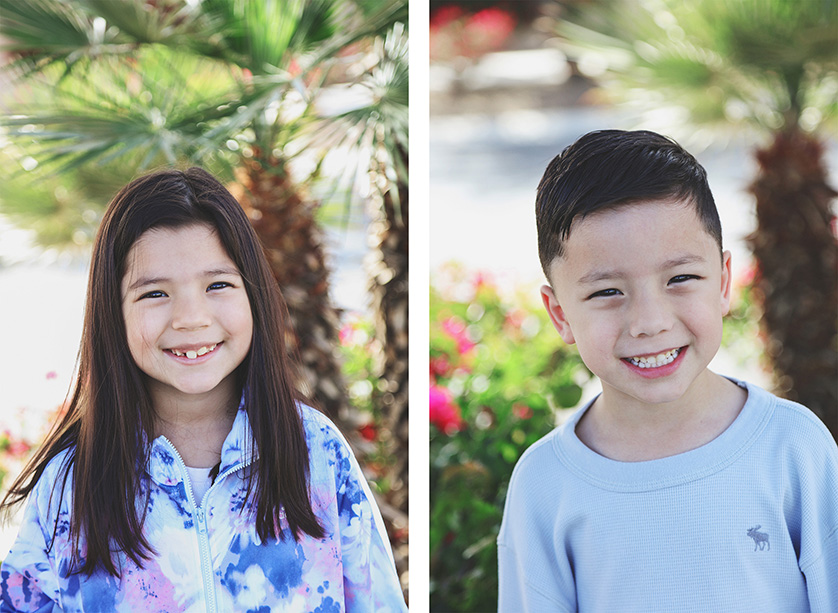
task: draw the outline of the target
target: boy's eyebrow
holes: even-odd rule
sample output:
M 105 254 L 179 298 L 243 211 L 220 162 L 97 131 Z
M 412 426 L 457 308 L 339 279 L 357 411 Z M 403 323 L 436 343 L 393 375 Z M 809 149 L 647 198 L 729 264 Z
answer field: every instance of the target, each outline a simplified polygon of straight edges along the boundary
M 607 280 L 624 279 L 625 274 L 621 272 L 609 270 L 596 270 L 587 273 L 578 279 L 577 283 L 585 285 Z
M 129 291 L 148 286 L 169 282 L 172 280 L 167 277 L 141 277 L 128 287 Z M 240 272 L 234 268 L 217 268 L 203 271 L 202 276 L 207 277 L 211 277 L 224 275 L 231 276 L 241 276 Z
M 607 280 L 617 280 L 624 279 L 627 275 L 623 272 L 616 270 L 607 270 L 595 270 L 587 273 L 578 279 L 577 283 L 585 285 Z M 698 263 L 703 263 L 707 261 L 703 256 L 695 254 L 685 254 L 665 261 L 659 268 L 660 271 L 664 271 L 684 265 Z

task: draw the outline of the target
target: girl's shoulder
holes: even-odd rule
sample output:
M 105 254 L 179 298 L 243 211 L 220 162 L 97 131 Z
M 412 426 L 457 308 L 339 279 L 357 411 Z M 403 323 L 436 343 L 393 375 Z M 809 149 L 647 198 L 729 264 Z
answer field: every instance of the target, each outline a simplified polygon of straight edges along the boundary
M 314 408 L 304 404 L 298 404 L 298 408 L 306 435 L 306 438 L 310 441 L 326 442 L 327 441 L 337 441 L 346 444 L 345 438 L 335 424 L 326 415 Z
M 64 508 L 68 508 L 72 494 L 73 464 L 75 447 L 73 446 L 59 452 L 48 461 L 29 496 L 30 503 L 36 506 L 41 517 L 51 517 L 57 512 Z
M 309 452 L 312 475 L 316 474 L 319 469 L 325 469 L 329 472 L 337 472 L 346 477 L 352 470 L 356 463 L 351 447 L 346 439 L 332 420 L 321 412 L 307 405 L 300 404 L 299 409 L 305 432 Z

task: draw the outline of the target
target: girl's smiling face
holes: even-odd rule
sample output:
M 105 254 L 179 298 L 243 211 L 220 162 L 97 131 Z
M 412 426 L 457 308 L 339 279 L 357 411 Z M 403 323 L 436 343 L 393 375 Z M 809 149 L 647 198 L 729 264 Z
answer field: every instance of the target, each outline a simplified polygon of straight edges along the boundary
M 249 300 L 240 272 L 227 253 L 213 228 L 205 223 L 178 228 L 160 228 L 147 231 L 131 246 L 126 263 L 126 272 L 122 280 L 122 307 L 129 349 L 136 364 L 148 378 L 149 390 L 156 407 L 198 397 L 205 401 L 227 403 L 236 393 L 235 371 L 248 354 L 252 338 L 253 322 Z
M 565 253 L 552 264 L 551 287 L 542 288 L 543 301 L 558 331 L 566 342 L 576 344 L 587 367 L 602 380 L 604 399 L 652 404 L 675 402 L 689 396 L 721 344 L 722 319 L 730 304 L 730 254 L 726 252 L 720 257 L 718 244 L 705 230 L 693 207 L 688 203 L 652 201 L 621 206 L 597 212 L 574 223 L 565 244 Z

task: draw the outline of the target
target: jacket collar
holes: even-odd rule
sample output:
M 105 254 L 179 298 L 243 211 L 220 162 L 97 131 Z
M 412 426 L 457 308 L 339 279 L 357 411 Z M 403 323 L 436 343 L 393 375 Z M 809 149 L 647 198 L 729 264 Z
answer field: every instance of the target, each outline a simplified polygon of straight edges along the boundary
M 223 444 L 222 448 L 219 475 L 230 469 L 243 467 L 253 461 L 256 456 L 252 447 L 252 440 L 250 424 L 245 410 L 242 404 L 239 408 L 232 427 Z M 179 454 L 171 442 L 163 436 L 158 436 L 152 443 L 148 458 L 146 469 L 151 479 L 160 485 L 173 487 L 184 480 L 185 465 Z

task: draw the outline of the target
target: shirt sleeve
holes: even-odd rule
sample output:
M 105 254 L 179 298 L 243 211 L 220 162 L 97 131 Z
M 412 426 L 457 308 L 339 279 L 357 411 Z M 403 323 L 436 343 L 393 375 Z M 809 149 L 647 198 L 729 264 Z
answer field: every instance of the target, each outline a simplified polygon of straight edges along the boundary
M 811 613 L 828 613 L 838 611 L 838 529 L 838 450 L 833 439 L 827 434 L 826 454 L 814 459 L 808 472 L 813 477 L 804 490 L 805 499 L 815 501 L 811 511 L 804 515 L 804 529 L 801 539 L 803 543 L 800 562 L 800 567 L 805 577 Z
M 342 436 L 336 433 L 342 439 L 339 453 L 345 457 L 339 459 L 337 494 L 346 609 L 347 613 L 360 612 L 401 612 L 407 610 L 385 528 L 375 500 L 358 463 Z
M 558 552 L 554 542 L 555 509 L 543 470 L 550 465 L 542 454 L 545 448 L 543 443 L 538 443 L 526 452 L 517 463 L 510 481 L 498 541 L 498 570 L 499 574 L 498 613 L 534 613 L 549 612 L 568 613 L 576 611 L 575 587 L 570 563 L 566 556 Z
M 0 612 L 20 611 L 44 613 L 61 610 L 58 601 L 58 583 L 54 568 L 47 552 L 47 537 L 38 511 L 37 489 L 27 502 L 20 530 L 11 550 L 0 567 Z
M 566 608 L 564 604 L 547 595 L 542 593 L 535 587 L 526 581 L 526 573 L 522 562 L 519 558 L 517 550 L 499 543 L 498 549 L 499 579 L 498 609 L 499 613 L 525 612 L 532 613 L 542 612 L 571 613 L 571 609 Z

